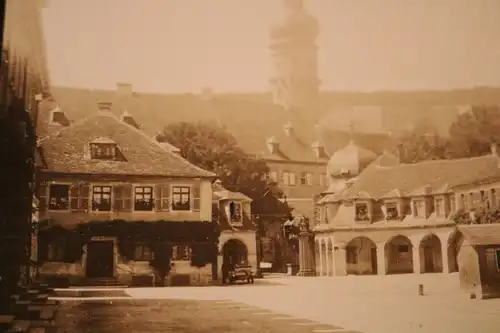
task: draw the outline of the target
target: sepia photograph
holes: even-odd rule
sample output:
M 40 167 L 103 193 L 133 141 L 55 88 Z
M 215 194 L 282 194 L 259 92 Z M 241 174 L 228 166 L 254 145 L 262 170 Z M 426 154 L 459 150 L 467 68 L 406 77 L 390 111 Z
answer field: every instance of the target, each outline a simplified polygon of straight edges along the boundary
M 0 333 L 445 333 L 500 333 L 500 0 L 57 0 L 1 0 L 0 5 L 2 53 L 0 63 Z

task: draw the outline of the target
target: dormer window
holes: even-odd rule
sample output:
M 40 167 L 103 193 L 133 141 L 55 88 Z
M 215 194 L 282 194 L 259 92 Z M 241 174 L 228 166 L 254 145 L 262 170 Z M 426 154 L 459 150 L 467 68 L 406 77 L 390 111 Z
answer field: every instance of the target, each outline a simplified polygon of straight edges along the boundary
M 118 148 L 116 143 L 109 139 L 105 138 L 98 138 L 89 144 L 90 148 L 90 155 L 91 159 L 110 160 L 116 160 L 118 155 Z
M 437 217 L 444 217 L 445 215 L 445 203 L 443 198 L 435 198 L 434 202 L 434 206 L 435 214 Z
M 232 201 L 229 205 L 230 221 L 233 225 L 234 224 L 242 223 L 242 207 L 241 203 Z
M 356 203 L 355 206 L 355 220 L 358 221 L 368 221 L 370 218 L 368 210 L 368 204 L 366 203 Z
M 413 202 L 413 213 L 414 217 L 419 217 L 423 218 L 426 217 L 425 210 L 425 203 L 424 199 L 415 199 Z
M 399 216 L 397 203 L 388 203 L 384 206 L 386 206 L 386 219 L 389 220 L 397 220 Z

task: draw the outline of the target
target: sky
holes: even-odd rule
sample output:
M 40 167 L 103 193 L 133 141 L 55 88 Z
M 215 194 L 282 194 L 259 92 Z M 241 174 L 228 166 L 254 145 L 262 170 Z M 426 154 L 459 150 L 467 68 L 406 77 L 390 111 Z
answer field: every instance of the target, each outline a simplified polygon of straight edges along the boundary
M 153 92 L 199 92 L 206 87 L 218 92 L 253 91 L 267 91 L 272 70 L 269 46 L 269 27 L 279 21 L 282 12 L 281 0 L 50 0 L 43 14 L 50 74 L 53 85 L 101 89 L 114 89 L 117 82 L 132 83 L 134 91 Z M 444 89 L 483 86 L 500 86 L 500 0 L 306 0 L 307 9 L 320 21 L 321 31 L 318 39 L 319 51 L 319 73 L 323 90 L 351 90 L 362 91 L 387 90 Z

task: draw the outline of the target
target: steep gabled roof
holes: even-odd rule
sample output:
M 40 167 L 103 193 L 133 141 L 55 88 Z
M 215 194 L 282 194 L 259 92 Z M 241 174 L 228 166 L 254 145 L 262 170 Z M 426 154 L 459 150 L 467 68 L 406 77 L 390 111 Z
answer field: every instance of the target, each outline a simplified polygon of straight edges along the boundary
M 375 166 L 366 169 L 359 175 L 357 180 L 346 194 L 346 197 L 353 197 L 361 191 L 365 191 L 375 199 L 380 199 L 388 193 L 394 190 L 398 190 L 404 193 L 410 193 L 422 188 L 422 184 L 426 184 L 430 189 L 430 193 L 436 193 L 441 192 L 445 186 L 452 188 L 457 185 L 472 183 L 480 179 L 485 179 L 489 177 L 500 177 L 499 157 L 491 155 L 486 156 L 449 160 L 443 160 L 429 161 L 413 164 L 404 164 L 389 167 Z
M 97 102 L 103 100 L 112 102 L 112 111 L 117 117 L 127 111 L 149 137 L 154 137 L 168 124 L 181 121 L 192 121 L 215 120 L 226 128 L 236 139 L 239 145 L 248 153 L 256 154 L 265 159 L 279 161 L 296 161 L 326 164 L 328 156 L 317 158 L 311 146 L 313 142 L 320 140 L 324 142 L 326 152 L 331 154 L 346 145 L 352 136 L 348 133 L 326 130 L 321 135 L 315 127 L 315 120 L 308 114 L 308 110 L 288 111 L 279 106 L 273 105 L 271 94 L 220 94 L 208 99 L 194 94 L 163 94 L 141 93 L 121 94 L 114 91 L 53 87 L 55 103 L 45 103 L 44 108 L 51 109 L 58 104 L 72 122 L 86 117 L 95 111 Z M 356 142 L 370 150 L 380 153 L 386 142 L 386 136 L 378 134 L 355 134 Z M 273 135 L 279 143 L 279 151 L 272 155 L 266 147 L 266 139 Z M 46 120 L 39 119 L 39 133 L 44 134 L 51 129 Z M 288 123 L 293 125 L 293 133 L 289 136 L 285 135 L 284 125 Z
M 175 153 L 169 151 L 137 129 L 121 121 L 113 115 L 100 113 L 83 119 L 65 128 L 42 139 L 40 143 L 48 171 L 66 173 L 103 174 L 138 175 L 151 175 L 173 177 L 212 177 L 216 175 L 190 163 Z M 99 138 L 106 138 L 116 143 L 124 159 L 119 161 L 92 160 L 85 155 L 87 144 Z
M 469 225 L 459 226 L 458 231 L 463 235 L 466 240 L 468 244 L 475 246 L 488 245 L 500 245 L 500 224 L 483 224 L 481 225 Z

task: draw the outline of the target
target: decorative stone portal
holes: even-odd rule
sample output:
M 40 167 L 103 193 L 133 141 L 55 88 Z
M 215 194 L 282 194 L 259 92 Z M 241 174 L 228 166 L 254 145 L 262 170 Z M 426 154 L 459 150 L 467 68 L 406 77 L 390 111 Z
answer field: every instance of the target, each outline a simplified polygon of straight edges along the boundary
M 377 274 L 377 248 L 375 242 L 366 237 L 361 236 L 353 239 L 346 245 L 346 256 L 347 274 L 356 275 L 368 275 Z
M 248 265 L 248 250 L 246 246 L 242 241 L 235 239 L 229 239 L 223 246 L 223 263 L 231 265 Z
M 432 273 L 443 272 L 443 257 L 441 249 L 441 241 L 435 234 L 430 234 L 424 237 L 420 243 L 419 249 L 420 253 L 420 269 L 422 273 Z
M 391 274 L 414 273 L 413 262 L 413 247 L 411 241 L 407 237 L 400 235 L 394 237 L 387 242 L 385 246 L 385 252 L 387 259 L 387 273 Z

